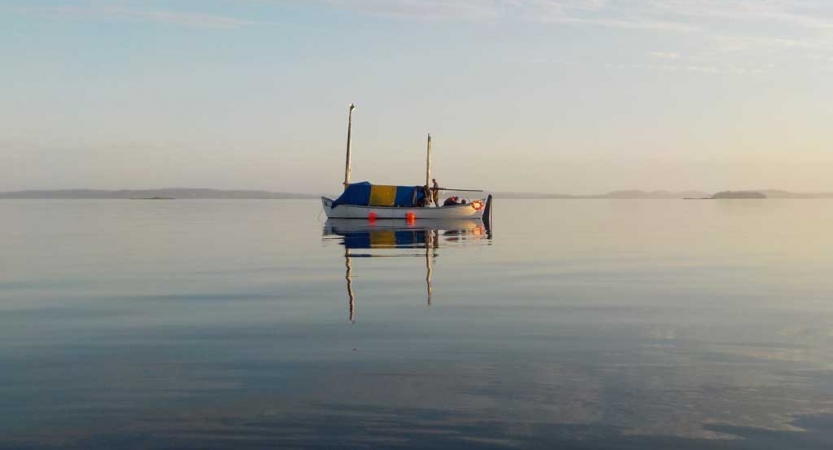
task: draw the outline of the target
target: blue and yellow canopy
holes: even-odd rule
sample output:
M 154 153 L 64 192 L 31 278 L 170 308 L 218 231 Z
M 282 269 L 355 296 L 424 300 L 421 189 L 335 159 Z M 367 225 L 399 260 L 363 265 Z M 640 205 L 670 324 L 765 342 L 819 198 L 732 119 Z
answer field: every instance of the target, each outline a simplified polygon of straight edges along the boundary
M 342 195 L 332 203 L 332 208 L 342 204 L 351 205 L 389 207 L 414 207 L 421 203 L 425 198 L 425 194 L 423 186 L 407 186 L 373 185 L 368 182 L 361 182 L 351 184 L 347 187 Z

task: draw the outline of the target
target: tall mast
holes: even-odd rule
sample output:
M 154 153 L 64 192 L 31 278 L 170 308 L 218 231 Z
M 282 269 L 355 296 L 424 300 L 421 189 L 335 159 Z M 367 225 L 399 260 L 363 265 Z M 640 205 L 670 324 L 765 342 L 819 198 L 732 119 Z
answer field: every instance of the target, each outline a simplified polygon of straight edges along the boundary
M 352 120 L 352 113 L 355 108 L 354 104 L 352 102 L 349 106 L 348 123 L 347 145 L 346 158 L 345 171 L 344 186 L 345 190 L 349 185 L 350 181 L 351 169 L 351 142 Z
M 426 174 L 425 187 L 430 186 L 431 174 L 432 153 L 431 152 L 431 136 L 429 132 L 427 140 L 427 151 L 426 170 Z

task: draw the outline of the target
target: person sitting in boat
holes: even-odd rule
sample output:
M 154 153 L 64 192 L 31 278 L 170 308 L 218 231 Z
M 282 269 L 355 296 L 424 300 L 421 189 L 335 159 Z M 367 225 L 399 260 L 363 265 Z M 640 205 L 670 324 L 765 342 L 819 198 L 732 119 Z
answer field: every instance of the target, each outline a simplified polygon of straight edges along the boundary
M 458 204 L 458 197 L 456 196 L 451 196 L 453 197 L 449 197 L 444 201 L 443 206 L 455 205 Z
M 439 194 L 439 188 L 440 190 L 437 180 L 433 177 L 432 180 L 433 185 L 431 189 L 431 198 L 434 204 L 434 205 L 439 206 L 438 196 Z

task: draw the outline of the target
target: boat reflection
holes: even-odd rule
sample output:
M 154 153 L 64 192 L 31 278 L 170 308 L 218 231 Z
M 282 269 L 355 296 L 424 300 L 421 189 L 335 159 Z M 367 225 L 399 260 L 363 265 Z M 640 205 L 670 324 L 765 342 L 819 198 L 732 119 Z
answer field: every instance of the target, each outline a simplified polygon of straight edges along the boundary
M 490 244 L 492 237 L 491 229 L 487 224 L 478 220 L 435 220 L 427 219 L 408 222 L 400 220 L 385 220 L 369 221 L 345 219 L 328 219 L 325 224 L 323 234 L 325 240 L 334 240 L 344 247 L 345 269 L 345 277 L 349 302 L 349 321 L 355 323 L 356 305 L 356 298 L 353 285 L 353 258 L 384 257 L 425 257 L 427 305 L 431 305 L 433 300 L 433 265 L 440 247 L 464 246 L 468 244 Z

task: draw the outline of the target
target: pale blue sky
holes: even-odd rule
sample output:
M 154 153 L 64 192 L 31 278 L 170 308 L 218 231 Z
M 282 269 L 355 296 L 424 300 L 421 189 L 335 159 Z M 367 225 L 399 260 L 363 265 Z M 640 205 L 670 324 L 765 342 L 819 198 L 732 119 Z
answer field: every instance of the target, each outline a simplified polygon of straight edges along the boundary
M 353 180 L 408 184 L 423 182 L 425 133 L 434 135 L 435 173 L 443 185 L 501 190 L 590 193 L 619 189 L 732 189 L 779 188 L 802 191 L 833 190 L 833 0 L 224 0 L 112 1 L 0 0 L 0 190 L 51 188 L 145 188 L 169 186 L 264 189 L 315 193 L 338 191 L 342 180 L 347 104 L 356 102 Z

